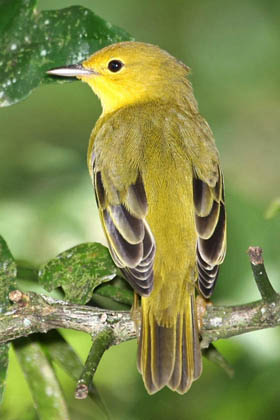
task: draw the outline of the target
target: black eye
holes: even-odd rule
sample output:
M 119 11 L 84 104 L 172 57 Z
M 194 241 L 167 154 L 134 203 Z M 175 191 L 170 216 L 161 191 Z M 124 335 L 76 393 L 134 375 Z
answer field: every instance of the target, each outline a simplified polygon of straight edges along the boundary
M 123 67 L 123 63 L 119 60 L 111 60 L 108 64 L 108 68 L 111 72 L 115 72 L 114 73 L 119 71 Z

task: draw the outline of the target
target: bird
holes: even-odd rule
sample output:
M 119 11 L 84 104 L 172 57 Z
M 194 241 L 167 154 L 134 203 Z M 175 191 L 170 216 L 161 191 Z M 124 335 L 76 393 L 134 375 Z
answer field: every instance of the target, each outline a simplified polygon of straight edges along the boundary
M 88 84 L 101 101 L 102 113 L 91 133 L 87 157 L 89 172 L 93 182 L 101 222 L 106 236 L 111 257 L 141 301 L 140 312 L 137 365 L 148 393 L 152 395 L 166 386 L 180 394 L 187 392 L 194 381 L 200 377 L 202 368 L 196 297 L 200 296 L 207 302 L 213 292 L 226 251 L 226 219 L 223 176 L 219 156 L 211 129 L 199 112 L 198 107 L 189 78 L 190 68 L 158 46 L 142 42 L 127 41 L 110 45 L 96 52 L 81 63 L 50 69 L 47 74 L 59 76 L 75 77 Z

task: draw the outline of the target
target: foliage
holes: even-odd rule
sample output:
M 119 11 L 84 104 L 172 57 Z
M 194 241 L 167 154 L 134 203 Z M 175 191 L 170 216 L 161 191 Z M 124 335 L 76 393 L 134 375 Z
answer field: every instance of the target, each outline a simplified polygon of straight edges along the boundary
M 117 270 L 110 256 L 108 249 L 102 245 L 97 243 L 81 244 L 66 251 L 60 254 L 55 258 L 48 262 L 39 272 L 39 281 L 46 290 L 50 291 L 60 286 L 64 289 L 66 300 L 73 302 L 84 304 L 88 302 L 92 297 L 94 289 L 101 284 L 111 280 L 116 276 Z
M 278 73 L 275 69 L 279 68 L 279 3 L 252 0 L 231 2 L 225 8 L 222 0 L 159 2 L 133 0 L 98 2 L 79 0 L 85 6 L 93 7 L 96 12 L 127 28 L 141 40 L 161 45 L 192 68 L 191 78 L 201 111 L 211 125 L 220 151 L 225 177 L 229 229 L 227 258 L 221 269 L 221 274 L 215 293 L 214 302 L 234 303 L 257 299 L 258 295 L 251 274 L 245 250 L 251 245 L 259 244 L 264 248 L 267 265 L 276 289 L 279 270 L 279 239 L 280 219 L 277 212 L 272 220 L 263 220 L 264 211 L 279 191 L 278 165 L 280 149 L 278 115 L 279 104 Z M 70 83 L 61 87 L 46 86 L 44 82 L 45 87 L 34 91 L 27 101 L 1 109 L 0 176 L 1 203 L 0 210 L 0 230 L 9 243 L 15 256 L 40 264 L 79 242 L 101 241 L 90 181 L 85 166 L 86 144 L 95 119 L 100 111 L 97 101 L 85 85 Z M 220 420 L 241 418 L 245 420 L 279 417 L 279 327 L 234 339 L 219 341 L 218 347 L 235 368 L 235 380 L 229 381 L 222 371 L 204 361 L 204 374 L 187 395 L 179 396 L 165 389 L 151 398 L 145 393 L 141 379 L 135 367 L 136 343 L 130 342 L 115 347 L 106 353 L 97 372 L 96 381 L 115 420 L 141 420 L 145 418 L 178 418 Z M 31 406 L 31 397 L 11 345 L 7 392 L 0 410 L 3 418 L 9 420 L 38 418 Z M 77 401 L 73 399 L 74 382 L 58 367 L 64 364 L 53 359 L 53 366 L 61 383 L 72 419 L 104 418 L 103 414 L 96 411 L 91 400 Z M 96 287 L 91 303 L 110 308 L 124 300 L 127 308 L 133 293 L 117 278 L 111 282 Z M 72 331 L 59 331 L 80 357 L 85 361 L 90 345 L 90 336 Z M 17 283 L 22 290 L 38 289 L 37 271 L 19 264 Z M 55 8 L 74 4 L 75 0 L 41 0 L 39 7 Z M 0 1 L 1 7 L 6 3 L 9 7 L 8 16 L 14 16 L 25 1 Z M 49 67 L 71 63 L 60 60 L 53 63 Z M 1 8 L 0 23 L 8 18 Z M 0 79 L 4 68 L 3 62 L 0 66 Z
M 11 253 L 10 252 L 6 243 L 2 237 L 0 237 L 0 313 L 4 311 L 9 303 L 8 295 L 15 287 L 16 269 L 16 265 Z M 8 365 L 8 358 L 9 344 L 2 344 L 0 347 L 0 405 L 3 398 L 3 394 L 5 386 L 6 377 Z
M 64 420 L 69 418 L 67 407 L 54 368 L 53 363 L 59 364 L 65 372 L 77 381 L 83 373 L 83 365 L 78 356 L 71 346 L 58 331 L 51 331 L 45 336 L 37 334 L 29 338 L 20 338 L 12 343 L 18 359 L 30 388 L 34 403 L 39 416 L 43 419 L 55 418 Z M 107 248 L 97 243 L 91 244 L 81 244 L 61 254 L 49 261 L 43 269 L 39 271 L 26 266 L 19 265 L 18 270 L 19 276 L 17 280 L 25 276 L 29 279 L 33 276 L 33 281 L 38 282 L 35 273 L 39 273 L 40 281 L 49 291 L 61 286 L 64 290 L 66 299 L 70 302 L 86 303 L 93 297 L 94 290 L 97 286 L 110 280 L 116 275 L 117 270 L 112 261 Z M 16 278 L 17 268 L 16 263 L 4 240 L 0 236 L 0 300 L 1 304 L 0 308 L 3 312 L 9 303 L 8 294 L 17 287 Z M 3 343 L 0 347 L 0 398 L 3 395 L 8 364 L 8 345 Z M 106 409 L 94 385 L 89 381 L 88 395 L 99 407 L 106 416 Z M 113 300 L 116 294 L 116 300 L 122 302 L 122 295 L 120 287 L 109 286 L 107 295 Z M 124 304 L 128 303 L 126 294 L 124 294 Z M 85 372 L 92 380 L 92 374 Z
M 59 83 L 59 79 L 46 77 L 46 70 L 59 65 L 81 62 L 91 53 L 111 43 L 133 39 L 125 31 L 105 21 L 86 8 L 75 6 L 60 10 L 36 11 L 36 0 L 0 0 L 0 66 L 1 70 L 0 77 L 0 106 L 12 105 L 23 99 L 37 86 L 44 83 Z M 68 419 L 69 415 L 64 397 L 52 363 L 58 363 L 72 377 L 77 380 L 82 372 L 83 366 L 77 354 L 59 332 L 53 331 L 45 337 L 38 336 L 16 340 L 13 344 L 18 359 L 30 388 L 36 410 L 40 419 Z M 117 270 L 111 259 L 107 248 L 97 243 L 81 244 L 62 253 L 42 267 L 40 271 L 24 266 L 19 267 L 20 277 L 32 278 L 49 291 L 61 286 L 68 301 L 83 303 L 89 302 L 96 287 L 111 280 L 116 276 Z M 3 238 L 0 237 L 0 311 L 4 311 L 9 303 L 8 295 L 16 286 L 15 282 L 17 270 L 16 263 Z M 3 396 L 8 365 L 9 344 L 2 344 L 0 348 L 0 403 Z M 89 395 L 105 413 L 103 404 L 95 387 L 91 383 Z M 117 300 L 121 300 L 117 292 Z M 109 294 L 113 295 L 111 288 Z
M 38 85 L 44 83 L 58 82 L 57 79 L 47 77 L 46 70 L 56 66 L 76 63 L 82 61 L 91 53 L 109 44 L 131 39 L 128 33 L 117 27 L 113 26 L 96 15 L 90 10 L 79 6 L 75 6 L 64 9 L 38 12 L 36 8 L 36 0 L 0 0 L 0 83 L 1 87 L 0 98 L 0 106 L 6 106 L 11 105 L 25 98 Z

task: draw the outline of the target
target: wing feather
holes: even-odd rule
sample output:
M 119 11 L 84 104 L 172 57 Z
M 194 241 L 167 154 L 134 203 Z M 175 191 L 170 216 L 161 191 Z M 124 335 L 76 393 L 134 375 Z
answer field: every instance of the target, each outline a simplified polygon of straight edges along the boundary
M 194 177 L 193 184 L 193 190 L 194 202 L 196 210 L 197 215 L 201 217 L 205 217 L 206 216 L 210 213 L 212 205 L 213 199 L 211 194 L 210 187 L 204 182 L 198 178 Z
M 224 255 L 225 227 L 225 211 L 224 204 L 220 202 L 220 208 L 219 217 L 214 230 L 212 236 L 207 239 L 200 238 L 198 242 L 198 249 L 201 256 L 209 265 L 213 265 L 220 264 L 223 260 Z
M 132 244 L 125 239 L 123 233 L 122 235 L 114 223 L 109 213 L 106 209 L 102 211 L 102 216 L 104 223 L 105 231 L 114 250 L 117 255 L 119 260 L 125 265 L 132 267 L 136 267 L 141 261 L 143 257 L 143 243 Z
M 139 175 L 135 183 L 135 184 L 130 185 L 127 192 L 126 202 L 127 206 L 136 217 L 143 218 L 146 216 L 148 208 L 147 200 L 145 191 L 143 183 L 140 175 Z
M 127 210 L 125 206 L 121 204 L 122 205 L 108 206 L 109 210 L 110 216 L 113 222 L 117 229 L 123 236 L 125 240 L 131 244 L 137 244 L 142 242 L 144 238 L 145 231 L 143 222 L 140 218 L 135 217 Z
M 147 296 L 151 293 L 153 286 L 153 267 L 155 252 L 155 242 L 151 231 L 145 219 L 148 207 L 144 186 L 140 175 L 137 177 L 136 182 L 128 186 L 127 191 L 118 192 L 112 183 L 113 194 L 114 198 L 118 197 L 118 203 L 110 204 L 109 197 L 102 179 L 102 172 L 93 167 L 95 193 L 102 223 L 108 242 L 111 255 L 116 265 L 120 268 L 126 279 L 131 285 L 137 293 L 143 296 Z
M 94 184 L 95 188 L 96 200 L 100 208 L 103 209 L 105 208 L 105 190 L 102 181 L 101 176 L 101 172 L 97 171 L 95 177 L 95 182 Z
M 220 209 L 220 205 L 217 201 L 213 201 L 212 207 L 210 212 L 207 216 L 203 217 L 196 215 L 195 219 L 196 223 L 196 228 L 200 238 L 204 239 L 205 240 L 209 239 L 213 234 L 216 228 L 217 222 L 219 217 Z
M 212 294 L 218 277 L 220 264 L 223 262 L 226 250 L 226 217 L 224 201 L 224 190 L 222 173 L 219 168 L 217 181 L 215 185 L 211 187 L 205 180 L 203 181 L 197 177 L 194 178 L 193 186 L 193 190 L 195 209 L 196 213 L 195 218 L 198 236 L 197 249 L 198 283 L 200 291 L 205 298 L 209 298 Z

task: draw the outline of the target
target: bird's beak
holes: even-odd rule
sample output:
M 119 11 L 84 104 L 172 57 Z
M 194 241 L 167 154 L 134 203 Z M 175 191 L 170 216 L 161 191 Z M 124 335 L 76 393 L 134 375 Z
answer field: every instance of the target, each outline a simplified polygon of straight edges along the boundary
M 95 70 L 85 68 L 80 64 L 75 64 L 77 65 L 72 65 L 54 68 L 47 71 L 47 74 L 52 75 L 54 75 L 64 77 L 70 77 L 89 76 L 98 74 L 94 71 Z

